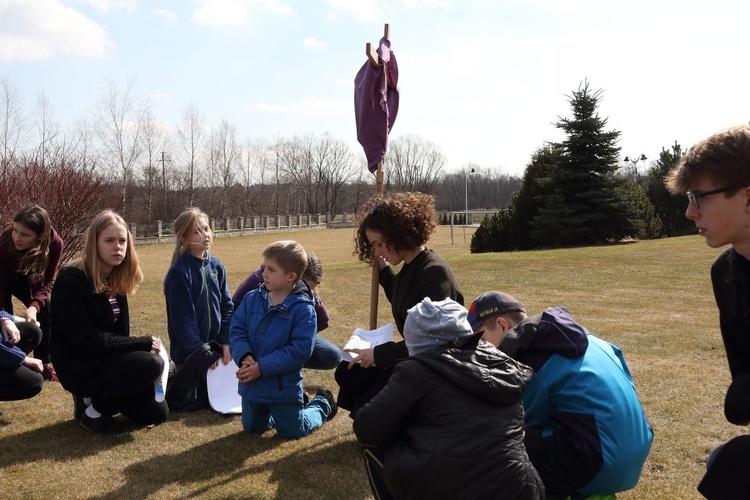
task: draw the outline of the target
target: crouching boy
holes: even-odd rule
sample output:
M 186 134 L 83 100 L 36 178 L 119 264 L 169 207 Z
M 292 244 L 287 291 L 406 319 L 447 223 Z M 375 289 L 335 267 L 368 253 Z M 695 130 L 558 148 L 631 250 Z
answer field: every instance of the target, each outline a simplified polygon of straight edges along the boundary
M 398 364 L 384 389 L 358 411 L 354 420 L 354 432 L 363 446 L 368 478 L 375 498 L 456 498 L 533 500 L 544 498 L 544 488 L 524 449 L 523 414 L 521 399 L 524 387 L 532 375 L 530 368 L 515 361 L 473 333 L 464 307 L 451 299 L 433 302 L 429 297 L 408 310 L 403 332 L 410 357 Z
M 586 498 L 595 495 L 611 495 L 636 487 L 653 440 L 653 431 L 639 402 L 629 370 L 621 351 L 615 346 L 590 334 L 586 328 L 576 322 L 565 307 L 548 308 L 543 313 L 527 318 L 523 305 L 507 293 L 492 291 L 481 294 L 470 306 L 468 316 L 474 331 L 512 358 L 533 368 L 534 374 L 523 394 L 525 438 L 526 449 L 544 484 L 548 497 Z
M 230 328 L 230 344 L 232 356 L 239 368 L 237 375 L 242 403 L 242 422 L 245 432 L 260 433 L 275 427 L 280 437 L 299 438 L 305 436 L 333 417 L 337 409 L 333 395 L 329 390 L 322 387 L 307 405 L 303 403 L 302 368 L 311 355 L 316 329 L 316 315 L 310 287 L 301 279 L 307 264 L 307 254 L 301 245 L 294 241 L 278 241 L 269 245 L 263 252 L 264 261 L 263 284 L 245 296 L 234 314 Z

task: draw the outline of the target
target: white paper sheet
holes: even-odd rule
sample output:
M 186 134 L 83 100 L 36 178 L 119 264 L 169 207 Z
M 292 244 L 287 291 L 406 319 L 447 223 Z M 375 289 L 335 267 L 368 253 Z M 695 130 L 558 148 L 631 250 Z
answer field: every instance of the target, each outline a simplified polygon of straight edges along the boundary
M 389 323 L 374 330 L 366 330 L 359 328 L 355 329 L 352 335 L 344 346 L 344 349 L 362 349 L 374 347 L 383 343 L 388 342 L 393 340 L 393 324 Z M 343 351 L 341 358 L 344 361 L 351 361 L 357 358 L 357 354 Z
M 206 375 L 209 404 L 214 411 L 224 414 L 241 414 L 241 397 L 238 392 L 238 381 L 236 374 L 238 367 L 232 359 L 229 364 L 225 365 L 220 361 L 215 369 L 209 369 Z

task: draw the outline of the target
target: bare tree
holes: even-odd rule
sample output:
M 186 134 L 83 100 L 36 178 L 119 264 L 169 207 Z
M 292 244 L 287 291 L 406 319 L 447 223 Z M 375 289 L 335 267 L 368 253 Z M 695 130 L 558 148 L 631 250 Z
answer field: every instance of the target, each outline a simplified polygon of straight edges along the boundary
M 188 196 L 187 205 L 194 206 L 195 200 L 195 191 L 198 184 L 198 178 L 197 171 L 203 160 L 204 154 L 206 135 L 204 121 L 204 117 L 194 103 L 190 103 L 183 111 L 182 120 L 181 124 L 177 127 L 178 145 L 178 156 L 180 165 L 184 167 L 185 183 L 185 187 Z
M 286 206 L 285 211 L 289 213 L 302 211 L 302 201 L 305 200 L 306 210 L 312 203 L 312 197 L 314 189 L 312 165 L 313 159 L 313 151 L 315 139 L 312 135 L 301 137 L 295 136 L 291 139 L 276 141 L 275 151 L 279 166 L 285 175 L 289 184 L 286 188 Z M 292 195 L 294 201 L 291 207 Z
M 346 186 L 355 176 L 356 167 L 354 158 L 348 146 L 341 140 L 334 139 L 330 134 L 326 133 L 316 144 L 312 154 L 313 161 L 312 168 L 316 182 L 316 203 L 312 210 L 320 214 L 320 208 L 317 202 L 317 196 L 322 197 L 323 212 L 337 212 L 341 204 L 340 199 Z
M 166 194 L 163 156 L 167 137 L 164 128 L 154 118 L 150 110 L 144 115 L 143 134 L 143 146 L 144 152 L 142 166 L 142 178 L 144 183 L 145 207 L 144 205 L 146 220 L 151 221 L 154 213 L 154 206 L 158 192 Z
M 388 154 L 385 158 L 385 182 L 388 189 L 398 191 L 419 191 L 430 194 L 434 193 L 444 167 L 446 163 L 446 159 L 437 145 L 416 135 L 406 135 L 393 140 L 390 144 Z
M 23 111 L 22 97 L 18 85 L 13 83 L 7 78 L 2 78 L 0 82 L 0 182 L 5 182 L 10 163 L 20 152 L 27 138 L 29 131 L 28 123 Z
M 38 97 L 36 105 L 35 122 L 38 139 L 37 156 L 40 160 L 43 165 L 47 157 L 54 146 L 59 133 L 59 128 L 55 120 L 54 110 L 46 94 L 43 91 Z
M 216 214 L 223 216 L 231 215 L 227 202 L 230 188 L 233 184 L 236 172 L 240 168 L 241 154 L 236 137 L 236 126 L 223 119 L 221 123 L 211 136 L 209 159 L 209 173 L 211 177 L 209 188 L 219 188 L 219 203 Z
M 139 102 L 135 93 L 135 86 L 132 80 L 122 89 L 119 88 L 113 78 L 108 78 L 107 85 L 99 99 L 97 112 L 98 138 L 103 150 L 103 155 L 102 159 L 119 190 L 121 209 L 125 217 L 129 209 L 130 196 L 134 175 L 134 170 L 143 150 L 142 138 L 145 120 L 150 108 L 150 102 Z

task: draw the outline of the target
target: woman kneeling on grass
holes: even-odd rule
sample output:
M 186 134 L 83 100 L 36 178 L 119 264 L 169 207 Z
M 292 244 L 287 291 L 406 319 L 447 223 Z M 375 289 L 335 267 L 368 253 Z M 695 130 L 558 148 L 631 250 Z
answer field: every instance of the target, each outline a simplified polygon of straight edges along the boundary
M 52 292 L 52 323 L 55 334 L 52 340 L 53 360 L 63 387 L 74 394 L 74 417 L 84 427 L 104 435 L 121 435 L 126 433 L 112 416 L 120 412 L 138 425 L 160 424 L 166 420 L 168 412 L 167 403 L 155 401 L 154 381 L 162 374 L 163 362 L 157 353 L 162 347 L 160 340 L 152 336 L 129 337 L 129 313 L 127 295 L 135 292 L 143 277 L 130 233 L 124 220 L 114 212 L 106 209 L 95 217 L 87 232 L 81 259 L 61 270 Z

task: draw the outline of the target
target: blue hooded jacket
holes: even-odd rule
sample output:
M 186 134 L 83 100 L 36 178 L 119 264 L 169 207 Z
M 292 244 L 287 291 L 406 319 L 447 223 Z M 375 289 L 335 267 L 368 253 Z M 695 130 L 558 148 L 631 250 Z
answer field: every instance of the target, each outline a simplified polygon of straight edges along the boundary
M 590 334 L 586 328 L 576 322 L 565 307 L 548 308 L 543 314 L 528 318 L 507 333 L 498 348 L 515 359 L 533 367 L 535 374 L 525 388 L 523 399 L 524 406 L 527 450 L 549 493 L 611 494 L 633 488 L 637 484 L 653 439 L 653 432 L 638 399 L 629 369 L 619 348 Z
M 246 400 L 256 403 L 273 403 L 303 401 L 302 368 L 312 354 L 314 337 L 316 332 L 316 315 L 310 289 L 304 280 L 299 280 L 293 290 L 281 304 L 269 307 L 268 294 L 265 284 L 245 295 L 232 319 L 230 330 L 230 344 L 232 357 L 239 367 L 244 356 L 250 354 L 260 367 L 261 377 L 248 383 L 239 383 L 238 392 Z

